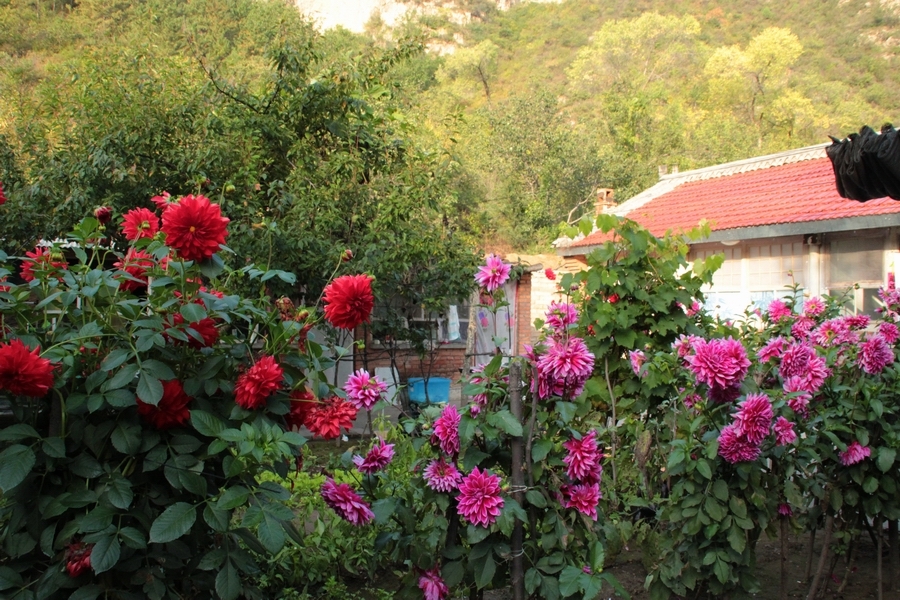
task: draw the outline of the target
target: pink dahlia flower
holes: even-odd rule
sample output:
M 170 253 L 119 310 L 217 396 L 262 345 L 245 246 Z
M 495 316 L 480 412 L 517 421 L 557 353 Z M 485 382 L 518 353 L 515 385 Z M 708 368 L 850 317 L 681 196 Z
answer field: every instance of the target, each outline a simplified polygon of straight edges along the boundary
M 481 472 L 476 466 L 471 473 L 463 479 L 459 486 L 458 507 L 458 513 L 472 524 L 487 527 L 494 523 L 499 515 L 504 504 L 503 500 L 500 496 L 500 478 L 486 471 Z
M 783 354 L 779 372 L 780 376 L 786 381 L 793 378 L 798 378 L 799 383 L 795 384 L 798 389 L 803 389 L 811 393 L 817 392 L 824 383 L 825 379 L 830 375 L 830 371 L 827 367 L 825 359 L 817 355 L 815 349 L 807 343 L 800 343 L 789 346 Z
M 352 375 L 348 379 L 344 387 L 348 401 L 360 410 L 371 410 L 374 405 L 382 398 L 387 389 L 386 383 L 376 376 L 371 376 L 368 372 L 363 369 L 359 369 Z
M 840 462 L 845 466 L 849 466 L 860 462 L 870 456 L 871 452 L 870 448 L 866 446 L 861 446 L 858 441 L 854 441 L 846 448 L 848 449 L 840 454 Z
M 798 438 L 793 428 L 794 424 L 786 418 L 779 416 L 776 420 L 774 427 L 775 432 L 776 444 L 782 446 L 791 444 Z
M 747 373 L 750 363 L 745 350 L 740 342 L 730 337 L 726 339 L 699 340 L 694 344 L 695 354 L 686 359 L 698 382 L 705 383 L 711 387 L 727 388 L 740 385 Z
M 813 297 L 805 302 L 803 308 L 803 315 L 810 317 L 815 317 L 820 315 L 824 312 L 826 307 L 824 301 L 818 297 Z
M 843 318 L 835 318 L 823 322 L 813 333 L 811 337 L 814 343 L 823 347 L 836 347 L 856 342 L 856 336 L 850 329 L 848 322 Z
M 420 577 L 418 582 L 418 586 L 423 592 L 424 600 L 443 600 L 449 597 L 449 589 L 442 579 L 440 568 L 437 564 L 431 569 L 423 573 Z
M 686 335 L 682 334 L 673 344 L 672 347 L 680 358 L 684 359 L 693 354 L 695 345 L 698 341 L 702 341 L 702 338 L 694 335 Z
M 690 409 L 702 402 L 702 397 L 696 393 L 692 393 L 685 396 L 684 400 L 684 404 L 686 408 Z
M 771 428 L 773 416 L 773 409 L 769 398 L 764 394 L 748 394 L 744 402 L 740 404 L 738 413 L 735 415 L 734 422 L 736 433 L 743 436 L 750 442 L 758 445 L 767 437 Z
M 900 331 L 896 324 L 886 321 L 879 323 L 878 332 L 885 340 L 888 344 L 893 345 L 900 337 Z
M 783 318 L 790 317 L 792 314 L 791 310 L 781 299 L 775 299 L 770 302 L 767 311 L 769 318 L 772 322 L 777 322 Z
M 809 338 L 812 331 L 815 327 L 816 323 L 812 318 L 805 316 L 799 316 L 791 328 L 791 333 L 796 339 L 805 340 Z
M 719 454 L 727 461 L 732 464 L 752 461 L 757 459 L 761 452 L 760 446 L 751 442 L 744 436 L 738 432 L 736 424 L 731 424 L 722 429 L 719 438 Z
M 851 329 L 858 329 L 856 330 L 864 329 L 869 326 L 870 320 L 870 316 L 863 314 L 855 315 L 844 317 Z
M 568 451 L 567 455 L 563 460 L 567 467 L 567 476 L 574 482 L 592 482 L 599 481 L 599 477 L 602 472 L 601 462 L 603 455 L 599 448 L 596 430 L 591 430 L 579 440 L 574 438 L 567 441 L 563 444 Z
M 646 372 L 642 375 L 641 374 L 641 368 L 646 360 L 646 356 L 644 352 L 640 350 L 629 351 L 629 356 L 632 369 L 635 375 L 644 376 L 646 376 Z
M 597 507 L 602 496 L 601 495 L 599 483 L 595 483 L 574 485 L 564 487 L 563 491 L 565 498 L 565 508 L 573 508 L 597 521 Z
M 493 292 L 503 285 L 509 278 L 511 267 L 503 262 L 501 258 L 493 254 L 487 257 L 485 265 L 479 267 L 475 277 L 475 281 L 489 292 Z
M 366 474 L 372 474 L 384 469 L 391 461 L 394 455 L 394 444 L 385 444 L 384 440 L 379 439 L 369 451 L 365 457 L 359 455 L 353 456 L 353 462 L 360 472 Z
M 561 303 L 552 301 L 546 313 L 545 324 L 557 333 L 564 333 L 570 325 L 577 323 L 579 314 L 575 305 L 568 303 Z
M 452 404 L 448 404 L 444 409 L 440 417 L 435 421 L 433 434 L 431 439 L 431 443 L 439 446 L 445 454 L 455 457 L 460 451 L 459 426 L 461 420 L 461 416 L 458 412 L 456 406 Z
M 786 393 L 791 394 L 801 392 L 801 394 L 787 399 L 787 403 L 793 412 L 804 417 L 808 416 L 808 409 L 809 403 L 812 398 L 811 394 L 806 388 L 806 383 L 804 379 L 800 377 L 794 377 L 785 380 L 783 389 Z
M 345 520 L 356 526 L 365 525 L 374 518 L 374 514 L 367 503 L 346 483 L 337 484 L 329 477 L 321 487 L 321 494 L 326 504 Z
M 437 460 L 434 460 L 424 469 L 423 476 L 427 486 L 433 490 L 439 492 L 448 493 L 458 488 L 462 480 L 462 475 L 458 470 L 454 464 L 445 462 L 444 458 L 442 457 Z
M 871 336 L 867 341 L 859 343 L 857 361 L 860 367 L 868 374 L 877 374 L 882 372 L 887 365 L 894 363 L 894 354 L 888 342 L 879 334 Z
M 778 336 L 769 340 L 757 353 L 757 358 L 762 362 L 767 362 L 774 358 L 780 358 L 787 342 L 782 336 Z
M 565 396 L 574 397 L 580 394 L 583 389 L 584 384 L 593 372 L 594 362 L 594 355 L 590 352 L 582 339 L 575 337 L 571 337 L 566 340 L 549 340 L 546 347 L 546 352 L 538 358 L 537 363 L 539 397 L 543 399 L 552 396 Z

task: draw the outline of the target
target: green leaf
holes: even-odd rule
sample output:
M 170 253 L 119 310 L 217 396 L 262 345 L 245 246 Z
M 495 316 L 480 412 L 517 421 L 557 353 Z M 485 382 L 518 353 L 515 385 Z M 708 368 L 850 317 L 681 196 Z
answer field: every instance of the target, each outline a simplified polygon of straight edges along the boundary
M 34 452 L 29 447 L 17 444 L 15 444 L 0 452 L 0 492 L 7 493 L 21 483 L 31 471 L 35 463 L 36 459 Z
M 125 510 L 130 506 L 133 499 L 133 493 L 130 481 L 124 477 L 119 476 L 113 478 L 110 482 L 107 491 L 107 498 L 114 507 Z
M 560 417 L 561 421 L 565 424 L 569 423 L 574 417 L 576 412 L 577 406 L 571 402 L 557 401 L 555 405 Z
M 863 489 L 866 493 L 871 494 L 877 490 L 879 485 L 878 480 L 874 477 L 870 476 L 865 479 L 863 485 Z
M 685 461 L 685 454 L 684 449 L 680 447 L 676 447 L 672 452 L 669 457 L 667 465 L 668 470 L 672 470 L 676 466 Z
M 159 517 L 154 520 L 150 530 L 150 543 L 164 543 L 173 541 L 181 537 L 191 529 L 196 519 L 196 511 L 195 507 L 184 502 L 178 502 L 168 507 Z
M 216 437 L 225 429 L 225 425 L 219 418 L 212 414 L 201 410 L 190 410 L 191 422 L 196 431 L 202 435 L 210 437 Z
M 724 506 L 712 497 L 707 497 L 704 505 L 704 509 L 707 515 L 714 521 L 720 521 L 724 519 L 727 513 L 727 512 Z
M 535 462 L 539 462 L 545 458 L 553 448 L 553 442 L 548 439 L 541 439 L 534 443 L 532 447 L 532 460 Z
M 138 425 L 120 423 L 111 434 L 110 440 L 115 449 L 124 454 L 129 455 L 134 455 L 140 447 L 141 443 L 141 427 Z
M 169 365 L 161 361 L 153 359 L 143 360 L 141 364 L 141 369 L 143 373 L 147 373 L 151 377 L 164 381 L 170 381 L 176 377 L 174 372 Z
M 0 566 L 0 591 L 23 585 L 23 581 L 19 573 L 8 567 L 4 566 Z
M 266 549 L 273 555 L 279 552 L 283 547 L 285 543 L 285 535 L 283 525 L 269 513 L 263 509 L 263 518 L 258 527 L 257 533 L 260 541 Z
M 216 576 L 215 585 L 216 592 L 222 600 L 235 600 L 240 595 L 241 589 L 240 581 L 237 570 L 229 559 Z
M 97 584 L 91 584 L 77 588 L 69 597 L 68 600 L 95 600 L 101 593 L 103 591 L 101 586 Z
M 876 462 L 878 468 L 881 472 L 886 473 L 890 470 L 896 458 L 896 449 L 886 447 L 882 447 L 878 450 Z
M 712 472 L 709 463 L 704 459 L 699 459 L 696 464 L 697 471 L 706 479 L 712 479 Z
M 490 534 L 490 529 L 486 527 L 482 527 L 471 524 L 467 525 L 467 539 L 469 544 L 473 545 L 486 539 Z
M 208 503 L 204 509 L 203 516 L 204 520 L 210 527 L 216 531 L 221 532 L 227 531 L 229 527 L 231 512 L 216 509 L 209 504 Z
M 719 500 L 723 502 L 729 502 L 729 492 L 727 483 L 724 480 L 720 479 L 714 483 L 713 488 L 713 493 L 715 497 Z
M 530 504 L 538 508 L 544 508 L 548 505 L 545 497 L 539 490 L 531 489 L 526 492 L 526 501 Z
M 569 565 L 563 569 L 559 576 L 559 591 L 562 597 L 567 597 L 573 595 L 580 590 L 579 579 L 583 572 L 582 569 Z
M 49 438 L 45 438 L 42 443 L 42 450 L 48 457 L 55 458 L 65 458 L 66 454 L 65 443 L 62 438 L 54 437 Z
M 242 486 L 238 485 L 227 489 L 221 496 L 216 504 L 217 510 L 230 510 L 245 505 L 249 498 L 250 493 L 248 489 Z
M 728 542 L 735 551 L 739 553 L 743 553 L 746 547 L 746 533 L 740 527 L 733 525 L 729 530 L 727 536 Z
M 527 594 L 532 595 L 539 587 L 541 580 L 541 573 L 534 567 L 528 569 L 525 575 L 525 589 Z
M 191 303 L 184 304 L 181 308 L 180 312 L 187 323 L 196 323 L 207 317 L 207 313 L 201 304 L 191 302 Z
M 475 581 L 478 589 L 482 589 L 491 583 L 495 574 L 496 566 L 492 555 L 488 554 L 483 560 L 476 562 L 474 566 Z
M 113 567 L 118 563 L 121 553 L 121 545 L 117 537 L 113 535 L 109 535 L 103 537 L 96 541 L 90 556 L 90 561 L 94 572 L 98 574 L 107 571 Z
M 397 502 L 396 498 L 391 497 L 387 497 L 375 501 L 372 505 L 372 511 L 375 516 L 375 523 L 381 525 L 388 523 L 396 507 Z
M 0 430 L 0 441 L 17 441 L 28 438 L 39 438 L 40 436 L 38 432 L 31 426 L 23 423 L 19 423 Z
M 521 437 L 523 434 L 523 428 L 521 423 L 513 416 L 509 410 L 504 409 L 495 413 L 488 414 L 487 422 L 513 437 Z
M 445 583 L 451 590 L 457 586 L 462 582 L 465 572 L 462 562 L 456 561 L 451 562 L 446 562 L 442 567 L 441 572 Z
M 104 392 L 124 387 L 132 383 L 139 370 L 138 364 L 130 363 L 123 367 L 109 380 L 102 386 Z
M 138 383 L 136 392 L 139 399 L 156 407 L 163 396 L 163 387 L 161 381 L 147 372 L 142 371 Z
M 123 527 L 119 532 L 119 536 L 126 546 L 133 549 L 140 550 L 145 549 L 147 544 L 146 542 L 146 538 L 143 532 L 133 527 Z
M 730 573 L 730 569 L 727 563 L 726 563 L 720 559 L 717 559 L 714 566 L 714 572 L 716 576 L 720 583 L 725 584 L 729 579 Z
M 466 451 L 463 460 L 463 467 L 465 471 L 471 471 L 474 467 L 478 465 L 486 458 L 490 456 L 486 453 L 481 451 L 474 447 L 469 447 Z

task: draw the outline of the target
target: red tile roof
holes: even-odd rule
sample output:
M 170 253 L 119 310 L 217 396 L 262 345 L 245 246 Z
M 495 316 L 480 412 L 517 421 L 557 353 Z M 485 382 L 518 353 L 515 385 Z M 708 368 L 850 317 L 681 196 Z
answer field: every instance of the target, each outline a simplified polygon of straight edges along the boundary
M 863 203 L 842 198 L 837 193 L 834 174 L 830 161 L 825 157 L 680 184 L 672 190 L 664 193 L 628 213 L 627 217 L 641 224 L 655 235 L 660 236 L 667 231 L 685 231 L 697 226 L 703 218 L 710 222 L 713 231 L 752 227 L 900 213 L 900 202 L 883 198 Z M 571 244 L 570 247 L 593 246 L 607 241 L 611 236 L 597 231 Z

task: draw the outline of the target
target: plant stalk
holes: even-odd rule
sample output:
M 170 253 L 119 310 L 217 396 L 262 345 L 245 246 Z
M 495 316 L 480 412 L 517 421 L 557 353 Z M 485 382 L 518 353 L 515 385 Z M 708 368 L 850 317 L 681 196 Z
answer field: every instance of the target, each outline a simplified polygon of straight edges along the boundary
M 523 547 L 523 523 L 519 518 L 515 518 L 511 539 L 511 561 L 510 578 L 513 600 L 525 600 Z M 522 436 L 513 436 L 510 443 L 511 455 L 511 471 L 512 497 L 521 507 L 524 503 L 524 452 Z M 523 418 L 522 395 L 522 367 L 521 360 L 517 358 L 511 361 L 509 369 L 509 386 L 510 412 L 518 423 L 522 424 Z
M 807 596 L 807 600 L 814 600 L 818 591 L 818 586 L 822 577 L 828 557 L 834 521 L 834 516 L 830 514 L 826 516 L 823 544 L 819 559 L 818 566 Z M 823 502 L 823 506 L 827 506 L 828 498 L 829 494 L 826 494 L 825 502 Z

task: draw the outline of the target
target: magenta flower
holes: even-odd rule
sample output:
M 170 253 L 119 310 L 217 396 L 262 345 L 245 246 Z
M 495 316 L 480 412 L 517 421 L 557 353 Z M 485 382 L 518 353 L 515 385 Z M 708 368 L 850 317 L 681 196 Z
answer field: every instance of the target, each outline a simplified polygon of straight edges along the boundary
M 321 487 L 321 494 L 326 504 L 345 520 L 356 526 L 365 525 L 374 518 L 374 514 L 367 503 L 346 483 L 337 484 L 329 477 Z
M 589 483 L 598 482 L 602 469 L 601 461 L 603 457 L 598 444 L 596 430 L 591 430 L 579 440 L 572 438 L 563 444 L 568 451 L 567 455 L 563 460 L 567 467 L 567 474 L 572 481 Z
M 762 362 L 767 362 L 774 358 L 780 358 L 787 342 L 782 336 L 778 336 L 769 340 L 757 353 L 757 358 Z
M 856 336 L 850 329 L 849 323 L 843 318 L 835 318 L 824 322 L 812 333 L 812 340 L 818 345 L 825 347 L 835 347 L 856 342 Z
M 577 323 L 578 319 L 578 312 L 575 305 L 568 303 L 561 303 L 552 301 L 546 313 L 546 318 L 545 323 L 556 333 L 564 333 L 570 325 Z
M 769 318 L 772 322 L 777 322 L 783 318 L 792 316 L 791 309 L 785 305 L 783 301 L 779 299 L 773 299 L 769 305 L 767 311 Z
M 870 316 L 863 314 L 858 314 L 860 315 L 855 315 L 844 317 L 851 329 L 864 329 L 869 326 L 870 320 Z
M 673 344 L 672 347 L 680 358 L 686 358 L 694 353 L 694 349 L 695 345 L 698 341 L 702 341 L 702 338 L 694 335 L 686 335 L 682 334 Z
M 859 344 L 858 350 L 857 361 L 860 367 L 868 374 L 877 374 L 882 372 L 886 366 L 894 362 L 894 354 L 888 342 L 880 335 L 876 335 L 870 336 L 868 340 Z
M 803 308 L 803 315 L 810 317 L 815 317 L 822 314 L 825 310 L 826 307 L 824 301 L 818 297 L 813 297 L 805 302 Z
M 459 426 L 461 420 L 461 416 L 458 412 L 456 406 L 452 404 L 448 404 L 443 410 L 441 416 L 434 422 L 434 431 L 431 439 L 431 443 L 439 446 L 442 451 L 448 455 L 455 457 L 460 451 Z
M 599 483 L 582 484 L 569 486 L 564 486 L 563 492 L 565 497 L 565 508 L 573 508 L 597 521 L 597 507 L 602 496 L 601 495 Z
M 594 355 L 590 352 L 582 339 L 575 337 L 571 337 L 565 340 L 550 339 L 547 344 L 545 353 L 538 357 L 537 363 L 538 381 L 538 395 L 542 400 L 551 396 L 572 397 L 579 395 L 583 389 L 584 384 L 593 372 L 594 362 Z
M 480 472 L 476 466 L 471 473 L 463 479 L 459 486 L 458 507 L 458 514 L 472 524 L 487 527 L 494 523 L 499 515 L 504 504 L 503 500 L 500 496 L 500 478 L 486 471 Z
M 711 386 L 708 391 L 707 397 L 710 402 L 714 404 L 729 404 L 735 401 L 741 394 L 741 388 L 740 384 L 736 384 L 728 387 Z
M 434 460 L 424 469 L 423 476 L 427 486 L 433 490 L 439 492 L 448 493 L 458 488 L 462 480 L 462 475 L 453 463 L 447 463 L 442 456 L 441 458 Z
M 702 402 L 702 397 L 696 393 L 692 393 L 687 395 L 684 399 L 684 404 L 686 408 L 691 409 L 695 406 Z
M 760 446 L 751 442 L 744 436 L 739 433 L 735 424 L 731 424 L 723 428 L 718 439 L 719 445 L 719 455 L 732 464 L 756 460 L 759 456 L 761 452 Z
M 878 332 L 885 340 L 888 344 L 893 345 L 900 337 L 900 331 L 896 324 L 886 321 L 879 324 Z
M 871 452 L 870 448 L 866 446 L 861 446 L 858 441 L 854 440 L 847 448 L 848 449 L 840 454 L 840 462 L 845 466 L 850 466 L 860 462 L 870 456 Z
M 475 277 L 475 281 L 489 292 L 494 292 L 508 280 L 511 268 L 510 265 L 504 263 L 501 258 L 491 253 L 486 260 L 486 264 L 479 267 Z
M 805 316 L 799 316 L 791 328 L 791 334 L 797 339 L 805 340 L 809 337 L 816 324 L 816 323 L 812 318 Z
M 646 360 L 646 357 L 644 352 L 640 350 L 629 351 L 629 356 L 632 369 L 635 375 L 646 376 L 646 372 L 642 375 L 640 371 L 642 366 Z
M 698 340 L 694 346 L 695 352 L 693 356 L 687 357 L 687 361 L 698 382 L 705 383 L 711 387 L 729 388 L 740 384 L 746 375 L 750 364 L 745 350 L 740 342 L 730 337 L 726 339 Z
M 776 420 L 774 427 L 775 432 L 776 444 L 782 446 L 791 444 L 798 438 L 793 428 L 794 424 L 786 418 L 779 416 Z
M 794 377 L 785 380 L 783 389 L 786 393 L 791 394 L 801 392 L 801 394 L 787 399 L 787 403 L 793 412 L 804 417 L 808 416 L 808 409 L 809 403 L 812 398 L 811 394 L 806 388 L 806 383 L 804 379 L 800 377 Z
M 449 597 L 449 589 L 442 579 L 439 565 L 435 565 L 432 569 L 424 572 L 419 579 L 418 586 L 423 592 L 424 600 L 443 600 Z
M 363 369 L 359 369 L 349 377 L 344 387 L 348 401 L 358 409 L 363 410 L 370 410 L 381 399 L 383 394 L 387 391 L 387 387 L 386 383 L 376 376 L 370 376 L 368 372 Z
M 369 451 L 365 457 L 359 455 L 353 456 L 353 462 L 360 472 L 366 474 L 372 474 L 385 468 L 391 461 L 394 455 L 394 444 L 385 444 L 384 440 L 379 439 Z
M 811 393 L 817 392 L 824 383 L 825 379 L 830 375 L 830 371 L 827 367 L 825 359 L 817 355 L 815 349 L 807 343 L 791 344 L 784 352 L 778 372 L 786 383 L 790 379 L 797 378 L 793 385 L 797 388 L 791 391 L 805 390 Z
M 789 504 L 785 503 L 780 503 L 778 507 L 778 511 L 779 515 L 786 517 L 792 517 L 793 513 L 792 509 Z
M 769 398 L 764 394 L 748 394 L 744 402 L 740 404 L 738 413 L 734 417 L 735 432 L 744 437 L 751 443 L 759 445 L 768 435 L 773 417 L 773 409 Z

